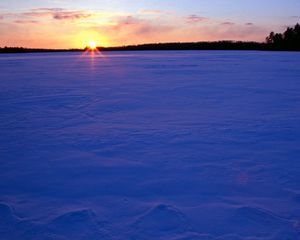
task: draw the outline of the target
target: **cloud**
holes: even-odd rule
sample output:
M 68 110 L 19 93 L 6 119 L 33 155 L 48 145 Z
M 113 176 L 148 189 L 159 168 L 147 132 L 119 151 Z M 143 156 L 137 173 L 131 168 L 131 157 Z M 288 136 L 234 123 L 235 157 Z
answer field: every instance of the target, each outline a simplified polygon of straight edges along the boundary
M 57 20 L 73 20 L 77 19 L 88 18 L 92 16 L 92 14 L 81 12 L 55 12 L 57 13 L 53 13 L 53 18 Z
M 221 39 L 225 40 L 229 40 L 256 41 L 260 41 L 264 40 L 264 37 L 268 34 L 268 30 L 265 29 L 265 28 L 253 25 L 248 25 L 246 28 L 244 24 L 233 24 L 226 25 L 229 27 L 223 27 L 225 26 L 221 24 L 220 26 L 213 29 L 211 28 L 206 28 L 204 29 L 207 34 L 208 35 L 213 39 L 217 40 Z
M 22 16 L 37 18 L 47 17 L 51 17 L 56 20 L 74 20 L 78 19 L 87 18 L 91 17 L 93 15 L 89 12 L 85 11 L 78 11 L 68 10 L 61 8 L 40 8 L 36 9 L 33 9 L 30 11 L 19 14 Z
M 40 21 L 30 20 L 18 20 L 14 21 L 14 23 L 21 24 L 38 24 L 39 22 Z
M 209 20 L 208 19 L 208 18 L 200 16 L 193 14 L 194 15 L 190 15 L 186 18 L 186 22 L 189 23 L 193 23 L 191 24 L 196 23 L 197 23 L 205 21 Z
M 31 11 L 36 12 L 44 11 L 49 12 L 56 12 L 63 11 L 66 9 L 62 8 L 34 8 L 36 9 L 31 9 Z
M 139 24 L 144 21 L 140 19 L 130 15 L 128 16 L 119 18 L 117 22 L 117 24 L 124 25 L 134 25 Z
M 165 19 L 161 20 L 161 19 L 144 18 L 132 15 L 127 15 L 129 16 L 114 17 L 111 23 L 107 25 L 102 25 L 93 27 L 93 30 L 96 31 L 105 36 L 109 36 L 110 45 L 123 45 L 145 43 L 158 42 L 162 42 L 170 39 L 169 35 L 176 29 L 176 25 L 172 24 Z
M 249 22 L 244 24 L 247 26 L 253 26 L 255 24 L 253 23 Z
M 117 28 L 123 28 L 127 27 L 127 29 L 138 34 L 146 34 L 153 33 L 157 31 L 158 32 L 168 29 L 172 29 L 171 28 L 170 26 L 166 26 L 166 24 L 162 22 L 156 22 L 159 20 L 143 19 L 132 16 L 128 16 L 128 17 L 122 19 L 121 17 L 117 23 Z
M 221 25 L 231 26 L 235 25 L 235 23 L 227 21 L 226 22 L 222 22 Z

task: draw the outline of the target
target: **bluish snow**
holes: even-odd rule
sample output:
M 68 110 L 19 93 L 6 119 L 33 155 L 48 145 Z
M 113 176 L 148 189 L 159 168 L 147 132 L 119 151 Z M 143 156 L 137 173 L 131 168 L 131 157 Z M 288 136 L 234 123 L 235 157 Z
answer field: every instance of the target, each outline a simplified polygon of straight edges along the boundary
M 168 51 L 164 52 L 125 52 L 106 53 L 92 56 L 79 53 L 23 54 L 0 55 L 0 240 L 119 240 L 123 239 L 142 240 L 162 239 L 179 240 L 225 240 L 300 239 L 300 54 L 284 52 L 218 51 Z

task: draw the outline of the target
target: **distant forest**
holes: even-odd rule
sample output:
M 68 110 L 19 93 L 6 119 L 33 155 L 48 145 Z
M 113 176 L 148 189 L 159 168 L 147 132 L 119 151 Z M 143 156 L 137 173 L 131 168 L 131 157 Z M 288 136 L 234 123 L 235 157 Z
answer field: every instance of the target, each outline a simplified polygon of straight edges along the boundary
M 298 23 L 293 27 L 288 27 L 284 33 L 277 33 L 271 32 L 267 38 L 266 36 L 266 41 L 261 43 L 257 42 L 228 41 L 206 42 L 199 42 L 183 43 L 179 42 L 173 43 L 158 43 L 148 44 L 134 45 L 114 47 L 98 47 L 97 49 L 100 51 L 133 51 L 156 50 L 250 50 L 273 51 L 300 51 L 300 26 Z M 89 51 L 88 46 L 84 49 L 34 49 L 18 47 L 5 47 L 0 49 L 0 53 L 22 53 L 45 52 L 68 52 L 85 51 Z

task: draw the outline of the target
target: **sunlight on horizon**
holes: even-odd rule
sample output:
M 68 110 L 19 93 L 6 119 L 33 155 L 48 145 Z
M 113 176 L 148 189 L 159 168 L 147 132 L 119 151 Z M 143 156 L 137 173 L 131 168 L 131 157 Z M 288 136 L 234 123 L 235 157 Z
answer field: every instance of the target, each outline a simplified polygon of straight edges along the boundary
M 99 46 L 104 47 L 109 46 L 110 44 L 110 40 L 109 42 L 107 36 L 104 36 L 104 34 L 99 34 L 101 33 L 92 30 L 88 30 L 86 31 L 81 31 L 71 38 L 69 44 L 75 47 L 76 48 L 80 48 L 91 47 L 91 42 L 94 42 L 96 46 L 95 47 Z
M 91 41 L 90 40 L 89 45 L 90 50 L 95 50 L 97 47 L 97 45 L 95 41 Z

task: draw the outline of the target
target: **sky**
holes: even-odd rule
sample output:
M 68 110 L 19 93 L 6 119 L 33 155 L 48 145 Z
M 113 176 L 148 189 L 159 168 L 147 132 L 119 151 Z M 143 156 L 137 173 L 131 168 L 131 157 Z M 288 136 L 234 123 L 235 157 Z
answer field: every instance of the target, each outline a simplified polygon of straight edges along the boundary
M 0 0 L 0 47 L 8 46 L 54 48 L 84 48 L 90 41 L 94 41 L 100 46 L 119 46 L 133 44 L 164 42 L 179 42 L 202 41 L 231 40 L 256 41 L 263 41 L 270 31 L 283 31 L 287 26 L 291 26 L 300 21 L 300 0 L 294 0 L 169 0 L 45 0 Z

